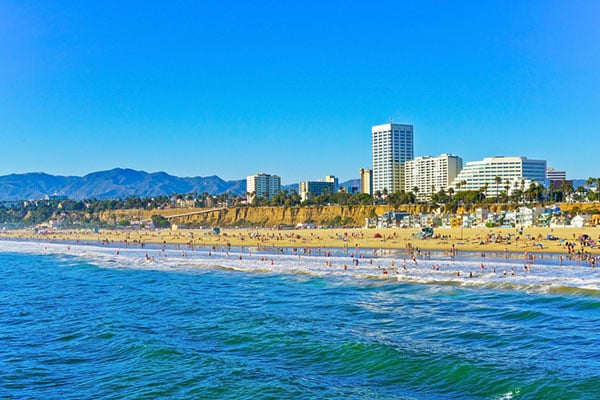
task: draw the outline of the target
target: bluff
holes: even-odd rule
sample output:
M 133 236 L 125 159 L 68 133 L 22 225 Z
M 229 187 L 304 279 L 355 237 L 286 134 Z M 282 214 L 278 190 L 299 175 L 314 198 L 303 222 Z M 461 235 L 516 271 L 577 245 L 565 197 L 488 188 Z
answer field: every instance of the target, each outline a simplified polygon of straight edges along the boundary
M 363 226 L 366 218 L 394 210 L 414 214 L 435 212 L 437 207 L 421 204 L 419 205 L 403 205 L 397 208 L 387 205 L 369 206 L 345 206 L 333 205 L 329 206 L 261 207 L 238 207 L 211 211 L 199 209 L 138 210 L 120 210 L 104 211 L 98 216 L 103 222 L 116 223 L 121 220 L 148 219 L 155 214 L 159 214 L 169 219 L 173 224 L 180 225 L 215 227 L 240 226 L 238 227 L 255 226 L 275 227 L 282 225 L 296 225 L 300 223 L 313 223 L 317 225 L 325 225 Z M 582 204 L 571 204 L 561 203 L 560 208 L 564 211 L 578 212 L 580 205 L 585 213 L 595 214 L 599 212 L 597 203 L 584 208 Z M 509 205 L 484 205 L 492 212 L 517 208 L 517 204 Z M 457 212 L 458 216 L 469 212 L 478 206 L 473 206 L 466 209 L 460 206 Z
M 330 225 L 363 226 L 366 218 L 375 215 L 380 215 L 393 209 L 391 206 L 346 206 L 333 205 L 329 206 L 291 207 L 244 207 L 224 209 L 202 214 L 187 215 L 170 219 L 173 224 L 188 224 L 194 226 L 258 226 L 273 227 L 281 225 L 296 225 L 300 223 L 313 223 L 317 225 Z M 418 206 L 406 207 L 405 211 L 420 212 Z

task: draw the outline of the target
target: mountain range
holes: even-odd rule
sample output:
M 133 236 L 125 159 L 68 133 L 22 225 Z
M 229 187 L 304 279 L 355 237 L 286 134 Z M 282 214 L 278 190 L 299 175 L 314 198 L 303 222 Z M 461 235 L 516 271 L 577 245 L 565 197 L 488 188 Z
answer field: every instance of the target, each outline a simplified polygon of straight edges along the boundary
M 82 177 L 72 176 L 56 176 L 43 173 L 36 173 L 14 174 L 0 176 L 0 201 L 32 200 L 41 199 L 48 195 L 65 195 L 70 199 L 77 200 L 95 198 L 99 199 L 124 198 L 129 196 L 150 197 L 169 195 L 176 193 L 206 192 L 212 195 L 230 192 L 241 197 L 246 194 L 246 179 L 226 181 L 217 176 L 199 177 L 176 177 L 163 172 L 150 173 L 131 169 L 116 168 L 111 170 L 90 173 Z M 356 180 L 350 180 L 339 185 L 341 186 L 357 186 Z M 283 189 L 298 190 L 298 184 L 283 186 Z
M 82 177 L 70 176 L 56 176 L 43 173 L 35 173 L 15 174 L 0 176 L 0 201 L 7 201 L 37 199 L 42 199 L 47 195 L 64 195 L 71 199 L 78 200 L 92 198 L 104 199 L 113 198 L 124 198 L 129 196 L 152 197 L 162 195 L 170 195 L 175 193 L 206 192 L 210 194 L 218 194 L 228 192 L 238 195 L 244 195 L 246 191 L 246 180 L 226 181 L 217 176 L 199 177 L 176 177 L 163 172 L 151 173 L 129 169 L 116 168 L 111 170 L 90 173 Z

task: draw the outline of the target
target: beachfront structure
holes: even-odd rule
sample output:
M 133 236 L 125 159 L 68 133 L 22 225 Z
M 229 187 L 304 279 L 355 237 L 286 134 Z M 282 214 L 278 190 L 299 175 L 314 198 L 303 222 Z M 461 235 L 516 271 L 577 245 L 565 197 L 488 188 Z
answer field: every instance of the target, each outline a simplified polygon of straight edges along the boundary
M 404 163 L 409 160 L 413 159 L 414 154 L 413 133 L 413 125 L 388 123 L 379 125 L 372 126 L 372 189 L 373 193 L 378 192 L 383 193 L 385 190 L 388 193 L 398 192 L 404 188 Z
M 277 192 L 278 193 L 281 189 L 281 180 L 279 176 L 262 173 L 253 175 L 247 177 L 247 199 L 248 203 L 252 203 L 256 197 L 271 200 Z
M 361 168 L 360 171 L 360 193 L 365 193 L 371 195 L 373 194 L 372 175 L 372 170 L 368 169 L 365 169 Z
M 326 193 L 333 194 L 338 191 L 338 179 L 334 176 L 330 175 L 326 176 L 324 180 L 314 181 L 303 181 L 299 183 L 299 194 L 303 202 L 312 199 L 313 197 L 321 195 Z
M 454 180 L 450 187 L 455 191 L 476 190 L 483 190 L 485 195 L 489 197 L 496 197 L 508 188 L 508 195 L 516 188 L 523 190 L 527 189 L 531 183 L 536 183 L 543 184 L 546 176 L 546 160 L 531 160 L 524 157 L 513 157 L 497 156 L 486 158 L 480 161 L 467 162 L 465 166 Z
M 405 161 L 405 181 L 404 190 L 407 192 L 414 192 L 417 198 L 421 200 L 430 200 L 433 193 L 437 193 L 442 189 L 447 190 L 462 169 L 463 161 L 460 157 L 449 154 L 443 154 L 437 157 L 427 156 L 416 157 L 412 160 Z
M 577 215 L 571 219 L 571 226 L 581 228 L 585 227 L 589 225 L 591 219 L 591 215 L 581 215 L 579 214 Z

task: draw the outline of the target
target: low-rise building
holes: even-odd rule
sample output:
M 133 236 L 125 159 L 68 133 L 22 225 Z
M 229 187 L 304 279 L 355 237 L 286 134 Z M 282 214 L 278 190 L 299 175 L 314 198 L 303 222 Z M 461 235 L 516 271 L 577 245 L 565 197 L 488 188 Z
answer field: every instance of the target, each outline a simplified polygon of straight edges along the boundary
M 579 214 L 577 215 L 571 219 L 571 226 L 580 228 L 588 226 L 591 219 L 591 215 L 583 215 Z

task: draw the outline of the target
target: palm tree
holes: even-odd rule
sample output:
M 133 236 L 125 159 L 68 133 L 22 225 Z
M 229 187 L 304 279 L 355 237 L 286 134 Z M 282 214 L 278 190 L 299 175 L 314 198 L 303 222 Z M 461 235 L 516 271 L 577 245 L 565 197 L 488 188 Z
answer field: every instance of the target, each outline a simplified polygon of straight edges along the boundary
M 578 196 L 577 196 L 579 201 L 582 202 L 584 196 L 583 196 L 585 192 L 585 188 L 582 186 L 578 186 L 576 190 Z
M 561 184 L 561 192 L 563 193 L 563 197 L 566 202 L 566 198 L 570 196 L 573 192 L 573 188 L 572 185 L 567 183 L 566 180 L 563 180 Z
M 499 200 L 499 185 L 502 181 L 502 179 L 500 176 L 496 176 L 494 179 L 496 186 L 496 201 L 498 204 Z
M 590 177 L 586 180 L 585 184 L 588 189 L 590 189 L 592 185 L 596 182 L 596 179 L 591 177 Z
M 374 195 L 374 203 L 376 204 L 381 198 L 382 194 L 380 190 L 377 190 Z
M 453 188 L 450 187 L 448 190 L 448 194 L 450 198 L 451 201 L 453 198 L 454 192 L 455 192 Z
M 484 186 L 479 189 L 478 194 L 478 199 L 481 203 L 487 197 L 488 183 L 485 183 Z

